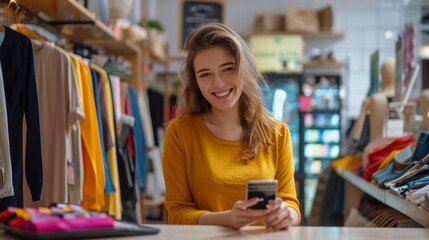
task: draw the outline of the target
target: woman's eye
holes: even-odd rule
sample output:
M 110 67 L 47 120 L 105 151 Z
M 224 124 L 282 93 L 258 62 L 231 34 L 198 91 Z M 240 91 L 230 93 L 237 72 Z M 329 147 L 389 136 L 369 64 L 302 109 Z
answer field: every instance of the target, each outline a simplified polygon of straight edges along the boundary
M 203 73 L 198 76 L 201 78 L 202 78 L 210 76 L 210 73 Z
M 235 68 L 233 67 L 230 67 L 226 68 L 222 71 L 227 72 L 231 72 L 235 71 Z

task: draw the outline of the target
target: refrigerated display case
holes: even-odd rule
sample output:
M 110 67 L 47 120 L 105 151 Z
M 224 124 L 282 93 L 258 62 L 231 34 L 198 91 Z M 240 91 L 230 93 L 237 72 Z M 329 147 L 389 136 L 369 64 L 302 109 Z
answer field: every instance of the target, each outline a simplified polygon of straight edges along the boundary
M 264 103 L 267 109 L 279 120 L 283 121 L 289 126 L 291 135 L 294 156 L 295 178 L 297 188 L 297 192 L 300 202 L 304 201 L 303 163 L 301 160 L 301 153 L 300 149 L 301 139 L 301 125 L 299 105 L 299 97 L 302 93 L 301 88 L 301 83 L 303 80 L 303 74 L 272 73 L 268 73 L 264 75 L 268 83 L 268 89 L 264 89 Z
M 300 141 L 300 120 L 299 105 L 300 85 L 303 75 L 298 74 L 267 73 L 265 77 L 268 83 L 268 91 L 265 91 L 264 98 L 264 103 L 267 109 L 273 114 L 275 118 L 284 122 L 289 126 L 293 145 L 295 171 L 300 171 L 300 153 L 299 149 Z
M 302 217 L 302 224 L 306 225 L 306 220 L 311 210 L 319 176 L 332 160 L 339 156 L 341 148 L 341 102 L 340 93 L 341 79 L 340 75 L 304 74 L 268 73 L 264 75 L 268 83 L 267 89 L 264 88 L 264 103 L 268 110 L 278 119 L 289 125 L 293 145 L 295 173 L 295 178 Z
M 308 218 L 311 209 L 318 182 L 318 178 L 331 161 L 339 156 L 341 148 L 341 104 L 340 93 L 341 79 L 340 75 L 320 75 L 306 74 L 302 86 L 302 95 L 300 96 L 301 128 L 301 155 L 303 164 L 304 180 L 304 215 Z

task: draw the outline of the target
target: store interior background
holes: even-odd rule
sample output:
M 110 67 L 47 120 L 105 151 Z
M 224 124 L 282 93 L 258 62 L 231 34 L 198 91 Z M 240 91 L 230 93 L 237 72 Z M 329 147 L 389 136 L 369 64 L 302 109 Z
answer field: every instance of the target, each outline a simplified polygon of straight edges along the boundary
M 304 61 L 309 60 L 314 49 L 333 50 L 335 60 L 342 63 L 333 70 L 322 66 L 314 66 L 309 69 L 304 69 L 304 74 L 308 71 L 309 73 L 328 72 L 332 71 L 341 76 L 340 95 L 341 105 L 341 146 L 345 142 L 343 137 L 352 120 L 359 116 L 362 104 L 368 93 L 370 86 L 371 56 L 375 51 L 379 51 L 379 67 L 387 59 L 395 58 L 395 43 L 407 24 L 413 24 L 417 27 L 416 48 L 418 61 L 429 58 L 429 49 L 424 55 L 422 50 L 425 45 L 429 48 L 429 34 L 424 34 L 423 30 L 429 30 L 429 24 L 425 25 L 421 23 L 423 17 L 429 14 L 429 0 L 285 0 L 224 0 L 225 23 L 244 37 L 254 32 L 254 26 L 255 16 L 267 13 L 285 14 L 289 4 L 294 4 L 303 8 L 313 9 L 317 10 L 330 5 L 333 11 L 333 28 L 332 32 L 341 34 L 341 37 L 312 37 L 304 39 Z M 162 92 L 166 82 L 170 83 L 167 89 L 172 89 L 185 56 L 184 52 L 179 50 L 180 28 L 181 0 L 134 0 L 132 10 L 126 17 L 131 23 L 140 24 L 146 19 L 159 21 L 163 26 L 167 44 L 166 59 L 170 59 L 167 64 L 160 61 L 149 61 L 144 63 L 144 68 L 150 65 L 154 72 L 146 69 L 138 74 L 144 74 L 144 81 L 148 81 L 151 86 Z M 418 102 L 422 88 L 422 74 L 420 73 L 413 88 L 410 101 Z M 311 185 L 312 191 L 309 195 L 314 195 L 318 182 L 314 178 L 314 181 L 304 186 Z M 306 216 L 311 211 L 312 201 L 305 203 Z M 155 215 L 160 218 L 159 210 L 163 204 L 156 204 Z M 420 111 L 417 107 L 416 117 L 417 123 L 421 122 Z M 347 146 L 342 146 L 341 153 L 348 154 Z M 163 223 L 161 219 L 155 219 L 154 223 Z M 167 74 L 171 81 L 164 81 Z M 295 155 L 299 152 L 294 150 Z

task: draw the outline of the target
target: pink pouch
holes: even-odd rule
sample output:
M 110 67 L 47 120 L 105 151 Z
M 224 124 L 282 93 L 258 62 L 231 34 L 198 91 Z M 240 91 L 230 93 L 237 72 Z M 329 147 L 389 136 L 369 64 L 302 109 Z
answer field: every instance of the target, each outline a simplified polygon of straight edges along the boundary
M 42 233 L 54 232 L 63 231 L 74 231 L 91 229 L 110 228 L 114 228 L 114 220 L 110 216 L 105 213 L 91 213 L 84 211 L 60 212 L 55 209 L 53 214 L 39 212 L 37 209 L 27 209 L 31 214 L 31 219 L 28 224 L 25 224 L 22 229 L 28 231 Z

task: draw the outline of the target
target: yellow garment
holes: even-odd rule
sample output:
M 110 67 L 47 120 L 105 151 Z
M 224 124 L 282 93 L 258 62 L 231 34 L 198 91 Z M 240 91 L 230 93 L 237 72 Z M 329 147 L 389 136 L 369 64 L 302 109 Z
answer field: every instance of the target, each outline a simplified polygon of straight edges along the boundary
M 80 61 L 83 93 L 82 97 L 85 111 L 85 118 L 81 123 L 82 147 L 82 153 L 84 165 L 83 199 L 82 204 L 85 209 L 90 210 L 99 211 L 104 204 L 105 173 L 103 159 L 101 144 L 100 134 L 93 90 L 90 69 L 81 59 Z
M 102 81 L 100 84 L 104 85 L 106 105 L 108 117 L 108 124 L 110 133 L 114 144 L 112 148 L 108 149 L 108 155 L 109 167 L 112 181 L 116 191 L 112 193 L 105 195 L 105 204 L 101 211 L 108 211 L 109 215 L 114 216 L 119 221 L 122 217 L 122 211 L 121 196 L 118 170 L 116 150 L 116 139 L 114 122 L 113 103 L 112 104 L 113 99 L 108 76 L 105 70 L 98 66 L 92 64 L 91 67 L 99 73 L 101 77 Z
M 379 166 L 376 172 L 377 172 L 387 167 L 394 158 L 397 153 L 401 151 L 402 150 L 395 150 L 391 152 L 383 161 Z M 376 184 L 378 183 L 373 179 L 371 179 L 371 183 Z
M 387 167 L 394 158 L 396 154 L 400 152 L 402 150 L 395 150 L 393 151 L 387 156 L 379 166 L 377 170 L 378 171 L 379 171 Z
M 362 162 L 362 158 L 356 156 L 350 155 L 352 156 L 346 156 L 338 159 L 332 162 L 332 166 L 334 170 L 343 169 L 347 170 L 351 172 L 354 172 L 356 165 Z
M 79 96 L 83 96 L 83 89 L 82 84 L 81 69 L 79 61 L 80 61 L 80 57 L 76 55 L 70 53 L 69 55 L 72 61 L 72 63 L 76 72 L 77 84 L 79 95 Z M 83 102 L 82 97 L 78 100 L 80 100 L 80 104 L 83 108 L 84 105 Z
M 164 175 L 166 187 L 166 206 L 168 210 L 168 222 L 172 224 L 196 224 L 201 214 L 208 211 L 215 212 L 230 210 L 236 201 L 245 199 L 246 181 L 252 179 L 278 179 L 278 197 L 282 198 L 288 205 L 296 210 L 300 219 L 299 204 L 295 190 L 292 142 L 288 127 L 282 123 L 278 123 L 279 134 L 273 134 L 271 138 L 275 146 L 268 153 L 260 152 L 255 158 L 245 165 L 240 158 L 241 141 L 227 141 L 215 137 L 206 126 L 201 116 L 184 116 L 172 121 L 167 128 L 164 143 Z

